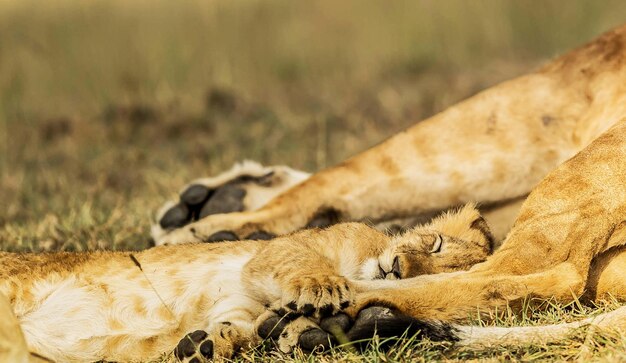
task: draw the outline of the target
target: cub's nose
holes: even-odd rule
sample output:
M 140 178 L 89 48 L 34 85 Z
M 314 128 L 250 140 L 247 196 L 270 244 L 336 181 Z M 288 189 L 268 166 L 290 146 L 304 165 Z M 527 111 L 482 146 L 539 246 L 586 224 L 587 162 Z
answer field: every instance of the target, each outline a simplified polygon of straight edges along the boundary
M 385 269 L 379 264 L 379 274 L 378 278 L 383 279 L 392 280 L 401 279 L 401 273 L 400 262 L 398 256 L 396 256 L 393 261 L 392 267 L 389 271 Z

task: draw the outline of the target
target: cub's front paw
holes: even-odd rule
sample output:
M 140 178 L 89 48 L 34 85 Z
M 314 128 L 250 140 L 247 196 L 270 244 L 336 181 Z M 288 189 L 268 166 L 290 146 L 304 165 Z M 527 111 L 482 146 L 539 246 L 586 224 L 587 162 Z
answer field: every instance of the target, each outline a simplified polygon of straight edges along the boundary
M 283 297 L 281 301 L 283 308 L 287 311 L 291 311 L 306 316 L 322 317 L 336 313 L 347 307 L 355 299 L 349 282 L 345 277 L 320 274 L 321 275 L 304 276 L 296 278 L 289 282 L 289 286 L 283 293 Z
M 188 334 L 180 340 L 174 351 L 174 355 L 178 361 L 187 363 L 200 363 L 212 359 L 214 355 L 214 344 L 205 330 L 198 330 Z

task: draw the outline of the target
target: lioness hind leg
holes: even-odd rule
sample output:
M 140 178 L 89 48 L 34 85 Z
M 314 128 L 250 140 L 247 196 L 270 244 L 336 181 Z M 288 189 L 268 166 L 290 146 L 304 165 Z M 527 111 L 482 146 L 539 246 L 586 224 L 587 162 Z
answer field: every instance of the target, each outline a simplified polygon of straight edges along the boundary
M 172 232 L 190 223 L 210 215 L 256 210 L 264 205 L 270 200 L 279 194 L 309 177 L 308 173 L 292 169 L 285 166 L 272 166 L 266 167 L 251 161 L 246 161 L 235 165 L 229 170 L 214 177 L 198 179 L 193 181 L 184 187 L 180 193 L 178 201 L 168 201 L 158 211 L 156 217 L 157 222 L 151 226 L 151 233 L 156 245 L 164 244 L 165 238 Z M 210 237 L 206 242 L 237 239 L 233 234 L 222 232 Z M 261 239 L 269 237 L 261 234 L 256 234 L 250 239 Z

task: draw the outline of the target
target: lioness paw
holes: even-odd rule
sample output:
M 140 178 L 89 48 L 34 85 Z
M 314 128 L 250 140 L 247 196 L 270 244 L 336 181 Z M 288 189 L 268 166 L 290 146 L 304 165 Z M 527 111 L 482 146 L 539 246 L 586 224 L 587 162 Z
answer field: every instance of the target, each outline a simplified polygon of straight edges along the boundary
M 214 345 L 206 331 L 198 330 L 188 334 L 180 340 L 174 351 L 174 355 L 178 361 L 187 363 L 200 363 L 212 359 L 214 354 Z
M 286 353 L 292 352 L 295 347 L 299 347 L 305 351 L 317 351 L 329 349 L 331 346 L 348 342 L 346 335 L 353 323 L 348 316 L 340 313 L 320 320 L 319 324 L 303 316 L 281 316 L 269 311 L 268 311 L 257 318 L 256 331 L 261 338 L 273 341 L 281 352 Z
M 327 316 L 336 313 L 345 308 L 354 300 L 354 296 L 348 280 L 341 276 L 336 276 L 320 274 L 321 275 L 307 276 L 299 277 L 289 282 L 289 286 L 287 290 L 283 292 L 282 303 L 283 308 L 287 311 L 292 311 L 300 315 L 318 317 Z
M 273 166 L 265 167 L 257 163 L 249 161 L 244 161 L 225 172 L 214 177 L 195 180 L 186 186 L 179 195 L 178 201 L 169 201 L 160 208 L 156 216 L 156 223 L 151 226 L 151 233 L 156 245 L 192 242 L 209 242 L 244 239 L 269 239 L 274 236 L 269 233 L 249 233 L 245 235 L 239 235 L 235 232 L 237 223 L 221 223 L 217 219 L 211 226 L 199 227 L 194 228 L 191 224 L 211 215 L 253 211 L 262 207 L 270 200 L 282 192 L 308 178 L 310 174 L 282 166 Z
M 254 222 L 259 216 L 254 212 L 238 212 L 234 213 L 214 215 L 171 231 L 154 241 L 157 245 L 176 244 L 196 242 L 208 242 L 206 243 L 225 241 L 250 240 L 263 240 L 272 239 L 276 235 L 264 231 L 262 227 L 258 227 Z
M 337 342 L 334 335 L 328 332 L 333 331 L 327 327 L 321 327 L 313 321 L 305 317 L 281 316 L 269 311 L 259 317 L 256 324 L 256 332 L 261 338 L 273 341 L 278 349 L 284 353 L 291 353 L 296 346 L 306 351 L 325 350 L 329 348 Z M 336 316 L 322 320 L 322 325 L 327 321 L 337 321 Z M 347 315 L 338 315 L 340 321 L 343 317 L 347 319 Z
M 252 340 L 248 334 L 247 328 L 242 330 L 242 327 L 227 321 L 216 324 L 210 331 L 198 330 L 188 334 L 181 339 L 174 351 L 175 357 L 182 362 L 198 363 L 213 359 L 224 358 L 229 359 L 236 354 L 238 350 L 251 344 Z

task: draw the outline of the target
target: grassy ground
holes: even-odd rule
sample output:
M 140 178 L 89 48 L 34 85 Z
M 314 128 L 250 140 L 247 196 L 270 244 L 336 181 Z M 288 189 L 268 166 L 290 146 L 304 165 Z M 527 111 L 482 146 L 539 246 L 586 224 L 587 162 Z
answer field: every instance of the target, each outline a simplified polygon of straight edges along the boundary
M 231 1 L 97 0 L 86 2 L 70 1 L 0 0 L 0 202 L 0 249 L 29 250 L 141 249 L 148 246 L 148 229 L 154 210 L 189 179 L 215 173 L 246 157 L 270 164 L 281 163 L 312 171 L 328 166 L 376 143 L 411 124 L 493 84 L 525 72 L 541 62 L 626 20 L 626 4 L 622 1 L 418 1 L 329 1 L 304 2 L 243 0 Z M 573 359 L 624 360 L 624 338 L 581 337 L 555 345 L 459 352 L 426 342 L 406 343 L 386 354 L 373 348 L 363 355 L 338 351 L 315 359 L 388 361 L 401 360 L 494 359 Z M 523 325 L 575 319 L 613 306 L 596 309 L 560 307 L 496 321 L 502 325 Z M 241 359 L 281 358 L 269 352 L 255 352 Z M 310 356 L 296 355 L 296 360 L 312 360 Z

